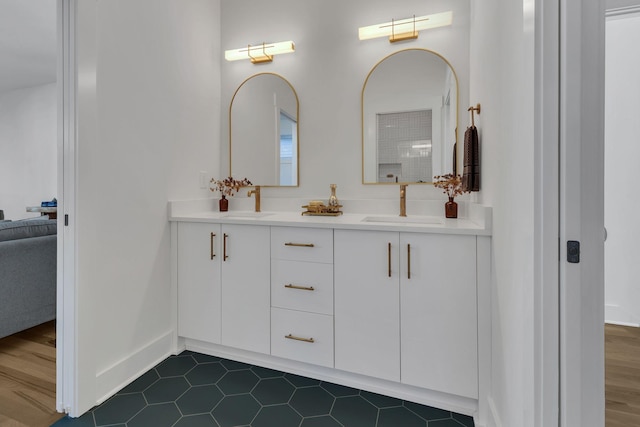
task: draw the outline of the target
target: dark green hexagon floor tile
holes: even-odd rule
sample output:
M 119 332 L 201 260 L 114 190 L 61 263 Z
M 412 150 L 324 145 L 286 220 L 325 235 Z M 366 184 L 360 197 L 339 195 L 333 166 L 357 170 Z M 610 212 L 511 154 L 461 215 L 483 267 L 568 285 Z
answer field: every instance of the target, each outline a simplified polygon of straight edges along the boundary
M 443 419 L 451 418 L 451 412 L 439 409 L 410 402 L 405 401 L 404 406 L 424 419 L 428 421 L 438 420 Z
M 204 364 L 198 365 L 188 372 L 185 376 L 189 383 L 193 386 L 199 385 L 214 384 L 228 372 L 220 363 L 208 363 Z
M 344 425 L 344 427 L 370 427 L 375 426 L 378 413 L 378 409 L 368 402 L 359 396 L 354 396 L 350 397 L 345 397 L 337 398 L 332 409 L 331 414 L 335 419 Z
M 259 412 L 254 420 L 251 424 L 252 427 L 299 427 L 302 417 L 297 413 L 287 404 L 278 405 L 263 407 Z
M 218 362 L 222 360 L 221 358 L 215 356 L 205 355 L 206 354 L 193 353 L 192 356 L 197 363 L 209 363 Z
M 94 410 L 94 414 L 96 425 L 100 426 L 105 425 L 122 423 L 126 422 L 148 405 L 141 393 L 134 394 L 116 395 Z
M 459 422 L 460 423 L 465 427 L 474 427 L 474 424 L 473 417 L 465 415 L 460 414 L 452 413 L 452 418 Z
M 153 369 L 144 374 L 140 377 L 121 390 L 119 393 L 120 394 L 139 392 L 143 391 L 159 379 L 159 376 L 156 371 Z
M 431 420 L 428 424 L 429 427 L 461 427 L 464 425 L 451 418 L 448 419 L 432 421 Z
M 391 397 L 365 391 L 361 391 L 360 395 L 379 409 L 386 408 L 402 406 L 403 402 L 402 400 Z
M 337 397 L 356 396 L 360 394 L 360 390 L 349 387 L 327 382 L 322 382 L 321 385 L 323 388 L 334 396 Z
M 240 371 L 234 371 L 228 372 L 219 380 L 217 384 L 220 389 L 225 395 L 229 395 L 247 393 L 251 391 L 259 381 L 259 379 L 251 370 L 242 370 Z
M 179 355 L 169 357 L 119 392 L 116 396 L 79 418 L 63 417 L 51 427 L 253 427 L 366 427 L 474 427 L 473 417 L 462 415 L 344 386 L 265 368 L 197 353 L 186 351 Z
M 285 376 L 283 372 L 257 366 L 252 366 L 251 369 L 258 377 L 262 379 L 282 377 Z
M 221 359 L 220 363 L 228 370 L 231 371 L 247 369 L 251 369 L 251 365 L 236 361 L 225 359 Z
M 167 359 L 162 362 L 155 368 L 160 377 L 170 377 L 183 375 L 193 368 L 196 364 L 195 360 L 190 356 L 188 357 L 171 357 Z
M 72 418 L 68 416 L 63 417 L 50 427 L 95 427 L 93 412 L 89 412 L 78 418 Z
M 301 387 L 316 386 L 320 384 L 321 381 L 310 378 L 300 376 L 293 374 L 287 373 L 283 376 L 296 387 Z
M 190 387 L 189 384 L 184 377 L 173 377 L 169 378 L 161 378 L 147 389 L 143 393 L 149 404 L 172 402 L 178 398 Z
M 259 403 L 249 394 L 243 394 L 245 395 L 227 396 L 221 401 L 212 412 L 213 417 L 221 427 L 232 427 L 246 425 L 250 424 L 260 409 Z
M 300 427 L 344 427 L 330 416 L 326 416 L 315 417 L 309 418 L 305 418 L 302 423 Z
M 161 404 L 148 406 L 127 423 L 127 427 L 170 427 L 181 418 L 181 415 L 174 403 L 165 403 Z
M 304 417 L 312 416 L 327 415 L 330 413 L 335 401 L 335 397 L 319 386 L 297 389 L 290 401 L 289 404 Z
M 283 378 L 274 378 L 270 379 L 262 379 L 254 388 L 251 393 L 261 405 L 268 405 L 288 403 L 295 389 L 290 383 Z
M 396 407 L 394 408 L 390 408 L 380 409 L 378 417 L 378 422 L 376 427 L 396 427 L 400 426 L 405 427 L 427 427 L 427 421 L 418 416 L 404 407 Z
M 215 385 L 207 385 L 193 387 L 186 391 L 176 402 L 176 404 L 183 415 L 190 415 L 206 413 L 210 412 L 222 399 L 224 396 Z
M 210 414 L 199 414 L 201 415 L 183 416 L 173 427 L 219 427 L 218 425 Z

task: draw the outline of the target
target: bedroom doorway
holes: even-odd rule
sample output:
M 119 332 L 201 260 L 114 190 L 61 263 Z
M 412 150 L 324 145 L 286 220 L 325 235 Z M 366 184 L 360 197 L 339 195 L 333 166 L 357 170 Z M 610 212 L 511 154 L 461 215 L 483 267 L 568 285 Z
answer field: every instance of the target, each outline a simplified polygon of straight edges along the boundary
M 12 321 L 1 320 L 0 341 L 0 375 L 3 379 L 3 385 L 0 389 L 0 425 L 43 425 L 62 417 L 57 411 L 56 396 L 56 332 L 55 309 L 57 305 L 56 288 L 56 222 L 52 217 L 46 222 L 40 212 L 43 203 L 58 197 L 58 144 L 57 15 L 58 6 L 56 0 L 5 0 L 0 3 L 0 27 L 3 31 L 0 52 L 0 151 L 0 208 L 6 230 L 39 228 L 40 240 L 27 250 L 31 243 L 22 238 L 6 242 L 14 261 L 23 261 L 34 256 L 39 269 L 28 269 L 30 274 L 21 274 L 22 269 L 13 263 L 15 270 L 0 268 L 8 286 L 3 285 L 3 303 L 9 304 L 13 311 L 0 308 L 0 313 L 8 313 Z M 19 284 L 22 293 L 12 292 L 9 288 L 12 283 Z M 48 205 L 46 214 L 53 216 L 55 207 Z M 0 255 L 6 262 L 9 258 L 6 253 Z M 21 298 L 21 301 L 11 302 L 11 298 Z M 30 288 L 23 284 L 36 284 Z

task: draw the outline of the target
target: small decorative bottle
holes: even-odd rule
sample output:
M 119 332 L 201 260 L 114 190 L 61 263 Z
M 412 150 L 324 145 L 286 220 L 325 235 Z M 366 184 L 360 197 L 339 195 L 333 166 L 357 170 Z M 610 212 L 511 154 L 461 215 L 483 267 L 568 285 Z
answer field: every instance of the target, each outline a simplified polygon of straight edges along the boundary
M 453 197 L 449 197 L 449 201 L 445 203 L 445 217 L 448 218 L 457 218 L 458 216 L 458 206 L 457 202 L 455 202 Z
M 336 195 L 336 191 L 337 185 L 335 184 L 330 184 L 331 194 L 328 201 L 328 205 L 333 211 L 337 211 L 338 210 L 339 202 Z
M 223 193 L 219 202 L 219 211 L 222 212 L 226 212 L 228 211 L 228 207 L 229 201 Z

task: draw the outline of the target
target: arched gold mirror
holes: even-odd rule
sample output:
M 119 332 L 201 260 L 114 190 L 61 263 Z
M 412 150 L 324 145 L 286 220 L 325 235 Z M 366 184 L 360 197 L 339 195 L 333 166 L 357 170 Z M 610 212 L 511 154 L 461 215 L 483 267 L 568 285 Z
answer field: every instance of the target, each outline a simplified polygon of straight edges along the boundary
M 268 186 L 299 186 L 299 164 L 298 119 L 299 105 L 297 95 L 292 85 L 281 76 L 271 73 L 260 73 L 246 79 L 237 89 L 232 99 L 229 114 L 230 174 L 239 179 L 246 177 L 255 185 Z
M 389 55 L 373 67 L 365 81 L 362 92 L 362 175 L 364 184 L 431 183 L 435 175 L 458 172 L 457 161 L 458 82 L 455 72 L 447 60 L 437 53 L 424 49 L 407 49 Z

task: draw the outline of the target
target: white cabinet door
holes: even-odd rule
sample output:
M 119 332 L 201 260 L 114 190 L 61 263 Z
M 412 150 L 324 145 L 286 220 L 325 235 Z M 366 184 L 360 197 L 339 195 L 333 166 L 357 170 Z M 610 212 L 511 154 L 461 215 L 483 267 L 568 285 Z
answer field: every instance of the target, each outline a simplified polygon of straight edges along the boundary
M 400 239 L 401 243 L 401 382 L 408 384 L 471 398 L 478 398 L 477 343 L 476 243 L 476 236 L 401 233 Z
M 334 230 L 335 313 L 335 368 L 394 381 L 400 381 L 400 349 L 398 253 L 399 234 L 395 232 L 379 232 L 344 230 Z
M 270 353 L 270 231 L 268 226 L 238 225 L 222 225 L 222 345 L 264 353 Z
M 222 236 L 220 232 L 220 225 L 216 224 L 179 222 L 178 227 L 178 335 L 189 338 L 220 344 L 221 322 L 220 314 L 221 304 L 220 268 L 221 256 L 220 252 Z

